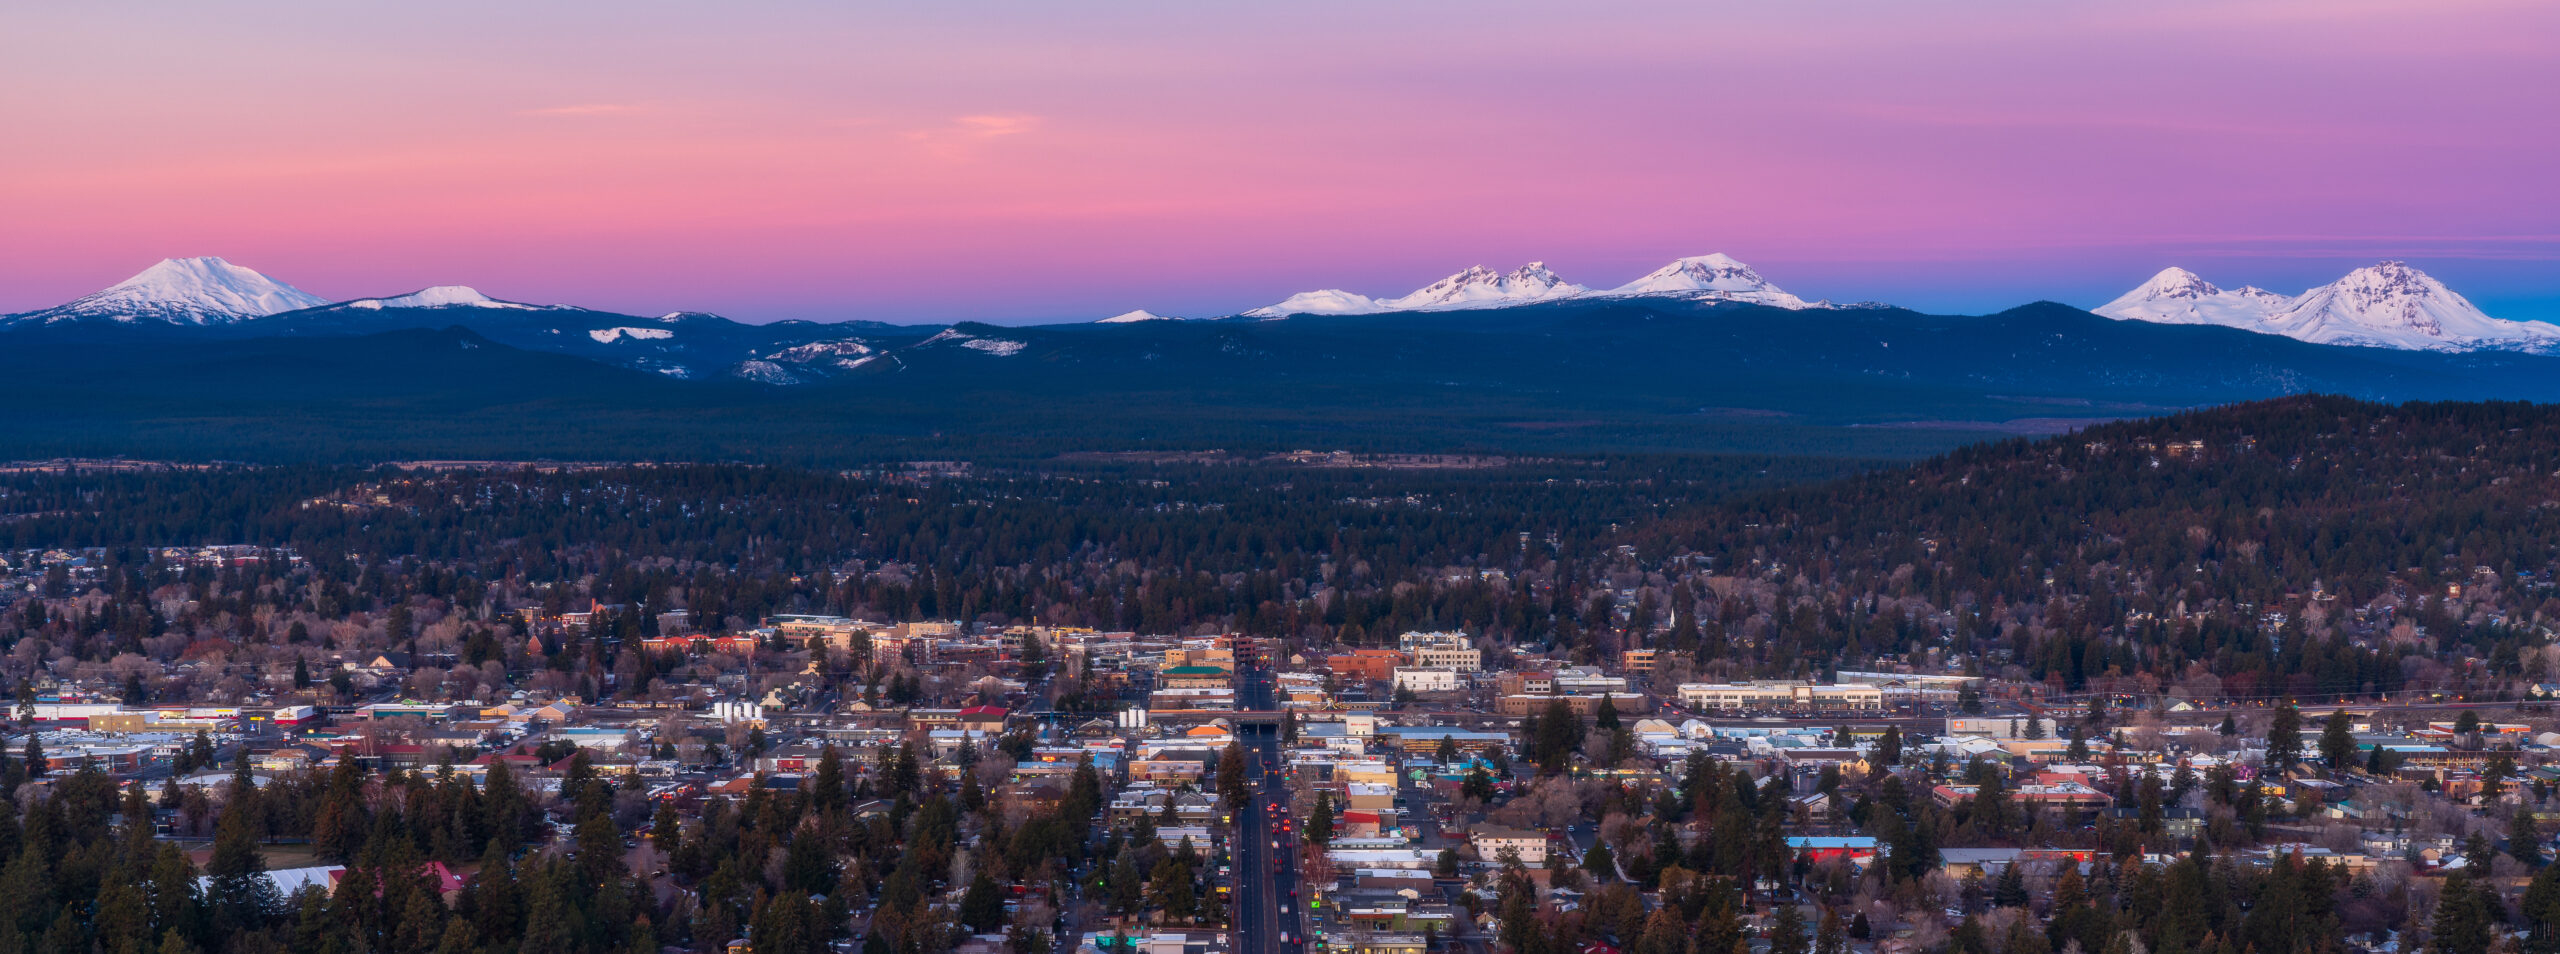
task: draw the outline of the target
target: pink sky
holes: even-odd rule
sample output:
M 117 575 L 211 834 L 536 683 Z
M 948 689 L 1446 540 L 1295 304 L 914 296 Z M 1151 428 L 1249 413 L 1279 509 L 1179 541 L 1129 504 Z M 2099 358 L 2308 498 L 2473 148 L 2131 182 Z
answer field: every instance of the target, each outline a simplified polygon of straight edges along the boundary
M 2560 318 L 2560 4 L 2537 0 L 2213 0 L 2209 2 L 1399 2 L 625 3 L 38 5 L 8 13 L 0 38 L 0 312 L 54 305 L 172 256 L 217 254 L 334 298 L 461 282 L 503 297 L 647 313 L 699 308 L 746 319 L 1077 320 L 1131 310 L 1221 315 L 1321 286 L 1397 295 L 1464 266 L 1544 260 L 1575 282 L 1614 286 L 1674 257 L 1723 250 L 1801 295 L 1979 312 L 2045 297 L 2090 307 L 2174 263 L 2221 282 L 2296 291 L 2381 257 L 2407 258 L 2507 318 Z

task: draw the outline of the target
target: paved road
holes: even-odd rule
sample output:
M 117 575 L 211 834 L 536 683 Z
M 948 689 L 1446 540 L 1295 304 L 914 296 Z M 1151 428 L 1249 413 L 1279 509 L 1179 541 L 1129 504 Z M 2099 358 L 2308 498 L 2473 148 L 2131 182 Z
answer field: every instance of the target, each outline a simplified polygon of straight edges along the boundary
M 1238 954 L 1300 954 L 1305 949 L 1298 899 L 1289 897 L 1298 881 L 1294 834 L 1282 838 L 1268 805 L 1282 805 L 1281 816 L 1288 813 L 1288 794 L 1279 771 L 1279 747 L 1275 726 L 1240 726 L 1240 738 L 1257 781 L 1252 801 L 1238 814 L 1235 828 L 1237 841 L 1235 920 Z M 1271 673 L 1245 662 L 1238 670 L 1239 690 L 1245 709 L 1270 708 L 1272 692 Z M 1290 943 L 1281 942 L 1284 931 Z

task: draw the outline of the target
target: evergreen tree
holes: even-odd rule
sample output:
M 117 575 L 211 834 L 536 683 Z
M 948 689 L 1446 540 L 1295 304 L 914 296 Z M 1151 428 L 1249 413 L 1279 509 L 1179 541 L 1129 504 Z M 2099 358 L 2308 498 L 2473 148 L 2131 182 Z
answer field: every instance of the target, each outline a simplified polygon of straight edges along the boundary
M 1780 904 L 1777 909 L 1768 932 L 1769 945 L 1768 954 L 1811 954 L 1812 948 L 1801 912 L 1795 904 Z
M 2005 866 L 1990 895 L 1991 903 L 2001 907 L 2023 907 L 2029 901 L 2029 894 L 2020 865 L 2013 863 Z
M 219 819 L 211 858 L 207 868 L 208 884 L 207 901 L 217 934 L 254 930 L 265 925 L 277 911 L 282 901 L 273 882 L 265 876 L 266 866 L 258 848 L 259 832 L 252 817 L 255 801 L 254 789 L 234 792 Z
M 1190 923 L 1196 916 L 1196 893 L 1191 869 L 1173 858 L 1167 858 L 1157 864 L 1150 881 L 1151 900 L 1167 923 Z
M 2508 853 L 2527 867 L 2540 867 L 2545 859 L 2543 852 L 2543 837 L 2530 806 L 2519 805 L 2511 817 L 2507 833 Z
M 1655 909 L 1645 922 L 1642 932 L 1638 935 L 1632 954 L 1685 954 L 1688 942 L 1687 927 L 1673 906 L 1666 904 Z
M 2520 900 L 2519 911 L 2527 924 L 2528 932 L 2523 947 L 2526 954 L 2560 954 L 2560 865 L 2547 865 L 2537 870 Z
M 2319 744 L 2322 757 L 2332 772 L 2343 772 L 2354 766 L 2357 746 L 2349 727 L 2350 718 L 2342 708 L 2334 711 L 2325 721 Z
M 2302 753 L 2300 732 L 2301 718 L 2299 709 L 2289 704 L 2275 711 L 2266 735 L 2267 744 L 2265 762 L 2269 769 L 2279 771 L 2291 768 L 2300 758 Z
M 1231 810 L 1240 810 L 1250 798 L 1247 776 L 1247 758 L 1240 742 L 1230 742 L 1221 753 L 1217 770 L 1216 782 L 1219 793 Z
M 2483 893 L 2495 889 L 2475 888 L 2468 873 L 2457 871 L 2446 878 L 2433 916 L 2430 921 L 2427 951 L 2431 954 L 2488 954 L 2492 939 L 2491 927 L 2496 899 Z
M 970 883 L 960 903 L 957 919 L 976 933 L 987 933 L 1002 925 L 1004 914 L 1002 893 L 994 879 L 984 872 L 980 872 Z
M 1812 954 L 1849 954 L 1849 943 L 1846 926 L 1835 908 L 1824 907 L 1816 930 Z
M 1592 848 L 1583 855 L 1582 867 L 1602 883 L 1613 883 L 1620 880 L 1613 855 L 1605 840 L 1595 839 Z

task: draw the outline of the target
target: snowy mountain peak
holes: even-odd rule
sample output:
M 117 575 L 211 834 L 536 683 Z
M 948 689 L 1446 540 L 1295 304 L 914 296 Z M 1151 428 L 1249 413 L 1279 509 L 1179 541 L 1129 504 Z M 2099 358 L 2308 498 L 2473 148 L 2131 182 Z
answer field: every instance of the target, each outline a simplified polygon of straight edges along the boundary
M 2190 299 L 2211 297 L 2221 294 L 2222 290 L 2195 273 L 2181 267 L 2172 266 L 2162 270 L 2135 291 L 2151 298 L 2181 298 Z
M 1095 323 L 1137 323 L 1141 322 L 1183 320 L 1177 317 L 1156 314 L 1142 308 L 1104 319 L 1100 319 Z
M 1593 295 L 1674 297 L 1700 301 L 1729 301 L 1795 309 L 1841 308 L 1826 301 L 1810 303 L 1771 284 L 1745 264 L 1720 252 L 1680 259 L 1628 284 L 1597 294 L 1585 286 L 1568 283 L 1541 262 L 1533 262 L 1505 274 L 1478 264 L 1402 297 L 1378 299 L 1334 289 L 1298 294 L 1280 303 L 1244 312 L 1247 317 L 1278 318 L 1293 315 L 1344 315 L 1505 307 Z
M 193 325 L 220 324 L 321 305 L 329 301 L 257 272 L 213 256 L 166 259 L 122 282 L 59 307 L 28 316 L 43 321 L 99 317 L 119 321 L 152 321 Z
M 1636 280 L 1605 293 L 1618 296 L 1661 295 L 1760 304 L 1793 309 L 1816 307 L 1770 283 L 1749 266 L 1723 253 L 1711 253 L 1679 259 Z
M 1445 310 L 1502 306 L 1571 297 L 1587 291 L 1586 287 L 1566 282 L 1540 262 L 1532 262 L 1508 273 L 1501 273 L 1481 265 L 1473 266 L 1400 298 L 1382 304 L 1385 310 Z
M 1372 314 L 1388 310 L 1386 302 L 1338 289 L 1325 289 L 1317 291 L 1297 293 L 1279 303 L 1245 311 L 1242 316 L 1271 319 L 1283 318 L 1295 315 L 1349 315 Z
M 2421 350 L 2548 349 L 2560 345 L 2560 327 L 2542 322 L 2514 322 L 2492 318 L 2439 281 L 2402 261 L 2386 261 L 2352 271 L 2338 281 L 2310 290 L 2267 319 L 2268 330 L 2307 341 Z
M 364 299 L 348 302 L 349 307 L 368 309 L 466 307 L 520 309 L 530 309 L 536 306 L 493 299 L 468 286 L 456 285 L 439 285 L 426 288 L 410 294 L 388 298 Z
M 2093 311 L 2098 315 L 2125 320 L 2137 320 L 2174 324 L 2207 324 L 2258 330 L 2267 318 L 2290 303 L 2290 297 L 2249 286 L 2223 290 L 2190 270 L 2173 266 L 2160 271 L 2142 285 Z

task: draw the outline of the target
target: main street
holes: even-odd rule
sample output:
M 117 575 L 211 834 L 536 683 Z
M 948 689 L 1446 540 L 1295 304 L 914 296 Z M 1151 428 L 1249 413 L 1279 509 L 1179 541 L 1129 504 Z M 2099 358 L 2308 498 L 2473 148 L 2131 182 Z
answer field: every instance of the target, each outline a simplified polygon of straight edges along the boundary
M 1236 860 L 1235 905 L 1236 951 L 1240 954 L 1294 954 L 1304 949 L 1298 899 L 1294 897 L 1297 882 L 1296 833 L 1280 834 L 1277 819 L 1289 817 L 1288 794 L 1280 769 L 1276 727 L 1267 725 L 1238 725 L 1239 739 L 1248 757 L 1248 772 L 1255 795 L 1235 811 Z M 1244 709 L 1270 709 L 1273 692 L 1271 673 L 1240 652 L 1236 677 Z

